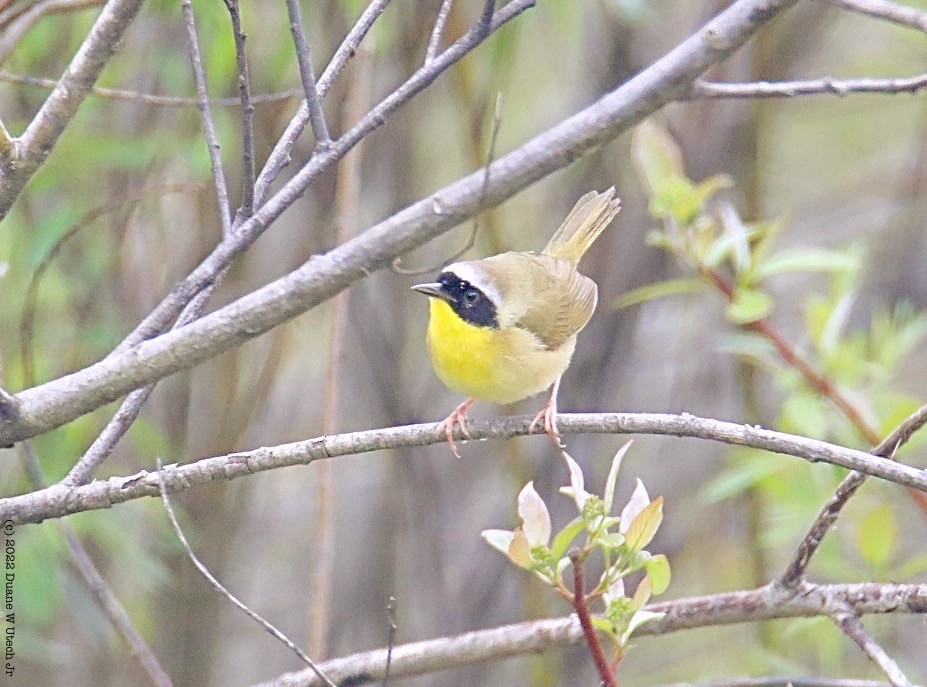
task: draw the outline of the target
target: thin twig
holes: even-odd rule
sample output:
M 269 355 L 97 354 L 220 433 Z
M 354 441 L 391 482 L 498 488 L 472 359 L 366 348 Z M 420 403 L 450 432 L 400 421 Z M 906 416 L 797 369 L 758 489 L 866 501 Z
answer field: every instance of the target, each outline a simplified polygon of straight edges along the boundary
M 331 141 L 324 113 L 322 109 L 311 60 L 311 53 L 303 27 L 298 0 L 287 0 L 291 31 L 296 51 L 299 68 L 311 125 L 316 141 L 316 145 L 323 148 L 327 147 Z
M 927 492 L 927 472 L 861 451 L 803 437 L 786 434 L 753 426 L 683 415 L 619 413 L 593 413 L 589 414 L 559 414 L 557 423 L 562 434 L 600 433 L 605 434 L 644 434 L 699 438 L 789 455 L 812 462 L 824 462 L 852 469 Z M 376 451 L 444 443 L 445 439 L 436 435 L 437 423 L 429 423 L 348 433 L 213 457 L 198 458 L 184 464 L 166 466 L 164 472 L 169 476 L 172 490 L 181 491 L 203 484 L 296 465 L 304 465 L 319 460 Z M 159 494 L 157 473 L 142 471 L 137 474 L 93 481 L 83 486 L 71 487 L 59 483 L 44 490 L 0 499 L 0 522 L 8 518 L 17 523 L 34 522 L 84 511 L 110 507 L 118 503 Z M 543 433 L 543 429 L 536 427 L 529 433 L 530 416 L 516 416 L 469 423 L 469 430 L 474 440 L 501 439 Z M 465 439 L 458 428 L 454 439 Z
M 448 20 L 453 3 L 453 0 L 443 0 L 430 36 L 426 51 L 425 60 L 426 65 L 435 58 L 438 52 L 445 27 Z
M 0 64 L 4 63 L 34 25 L 43 18 L 55 14 L 78 11 L 96 6 L 103 5 L 105 0 L 46 0 L 42 2 L 38 2 L 26 8 L 7 23 L 0 25 Z
M 181 543 L 187 556 L 201 574 L 214 589 L 225 597 L 240 610 L 260 625 L 272 636 L 281 642 L 300 658 L 327 687 L 337 687 L 315 663 L 310 657 L 297 646 L 283 633 L 260 615 L 251 609 L 225 588 L 200 560 L 193 551 L 185 536 L 177 518 L 166 487 L 164 480 L 159 480 L 161 497 L 174 531 Z M 158 459 L 158 470 L 160 475 L 162 468 L 161 459 Z
M 242 31 L 239 7 L 239 0 L 224 0 L 231 19 L 236 51 L 236 60 L 238 73 L 240 98 L 242 109 L 243 187 L 243 197 L 240 211 L 242 218 L 251 217 L 254 207 L 255 160 L 253 118 L 254 107 L 251 101 L 250 75 L 245 44 L 247 35 Z
M 128 644 L 131 654 L 140 664 L 156 687 L 171 687 L 172 681 L 159 662 L 151 649 L 137 630 L 120 602 L 96 566 L 74 530 L 68 522 L 60 520 L 56 523 L 67 545 L 71 562 L 96 601 L 99 608 L 110 622 L 115 630 Z M 45 488 L 47 483 L 31 442 L 26 440 L 19 445 L 19 453 L 25 472 L 35 488 Z
M 490 171 L 494 160 L 496 143 L 502 116 L 502 95 L 499 91 L 496 98 L 490 138 L 478 206 L 467 242 L 458 250 L 439 264 L 421 268 L 406 268 L 402 266 L 402 256 L 398 256 L 391 262 L 391 269 L 398 274 L 406 276 L 416 276 L 432 272 L 458 259 L 473 247 L 478 234 L 481 209 L 484 203 L 490 180 Z
M 395 644 L 395 639 L 397 630 L 397 626 L 395 618 L 395 598 L 390 596 L 387 606 L 387 635 L 386 660 L 381 687 L 388 687 L 392 660 L 392 655 Z
M 812 558 L 826 535 L 833 526 L 846 503 L 866 480 L 866 475 L 857 471 L 852 471 L 844 479 L 816 516 L 789 563 L 775 582 L 786 588 L 794 588 L 802 579 Z M 876 457 L 893 458 L 898 448 L 909 440 L 913 434 L 927 423 L 927 404 L 913 413 L 870 452 Z
M 827 0 L 829 3 L 848 10 L 882 20 L 888 21 L 927 33 L 927 13 L 909 6 L 901 5 L 885 0 Z
M 196 26 L 191 0 L 183 0 L 181 2 L 187 38 L 187 45 L 196 84 L 199 102 L 198 107 L 200 111 L 216 189 L 218 209 L 223 229 L 223 236 L 228 236 L 231 232 L 231 210 L 226 181 L 221 158 L 221 152 L 210 108 L 205 69 L 203 65 Z
M 94 86 L 88 95 L 109 99 L 128 101 L 158 107 L 196 107 L 200 104 L 198 98 L 159 95 L 129 90 L 98 87 Z M 31 86 L 47 89 L 55 89 L 58 80 L 31 76 L 0 71 L 0 82 Z M 302 97 L 304 91 L 300 88 L 271 93 L 251 95 L 252 105 L 271 103 Z M 209 100 L 210 105 L 226 107 L 238 107 L 243 104 L 240 97 L 214 98 Z
M 317 83 L 318 99 L 323 100 L 331 86 L 346 64 L 356 53 L 357 49 L 377 19 L 391 0 L 373 0 L 366 8 L 340 45 Z M 257 206 L 262 204 L 268 189 L 285 166 L 289 163 L 292 149 L 309 120 L 309 109 L 304 99 L 297 112 L 274 147 L 257 179 L 255 193 Z
M 927 73 L 910 77 L 838 79 L 829 77 L 817 79 L 771 82 L 726 83 L 699 81 L 694 84 L 687 99 L 788 98 L 801 96 L 822 95 L 831 95 L 841 97 L 853 94 L 884 94 L 918 93 L 927 87 Z
M 569 556 L 574 572 L 574 588 L 572 598 L 572 602 L 582 629 L 584 638 L 592 656 L 603 687 L 617 687 L 616 677 L 607 659 L 594 627 L 586 596 L 583 566 L 583 562 L 579 549 L 570 552 Z
M 867 584 L 807 585 L 798 593 L 785 595 L 771 586 L 748 590 L 675 600 L 648 605 L 645 610 L 666 613 L 663 618 L 640 626 L 633 635 L 635 639 L 666 634 L 682 630 L 788 618 L 829 616 L 840 609 L 850 608 L 859 615 L 878 613 L 927 613 L 927 584 Z M 422 675 L 461 666 L 479 664 L 571 646 L 583 640 L 582 628 L 576 618 L 570 617 L 525 622 L 397 646 L 393 652 L 392 674 L 394 678 Z M 336 682 L 358 686 L 375 682 L 383 676 L 386 650 L 379 649 L 325 662 L 322 667 Z M 255 687 L 314 687 L 319 684 L 314 675 L 306 670 L 296 673 L 289 673 Z
M 833 619 L 840 629 L 857 644 L 860 648 L 884 673 L 893 687 L 912 687 L 912 683 L 907 678 L 896 663 L 874 639 L 868 633 L 865 629 L 857 614 L 851 610 L 833 614 Z

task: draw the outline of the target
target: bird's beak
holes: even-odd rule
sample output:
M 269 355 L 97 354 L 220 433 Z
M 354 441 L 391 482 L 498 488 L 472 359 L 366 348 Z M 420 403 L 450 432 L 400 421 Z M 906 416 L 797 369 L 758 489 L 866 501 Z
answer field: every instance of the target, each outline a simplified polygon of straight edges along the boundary
M 446 301 L 450 301 L 448 294 L 442 290 L 442 285 L 439 283 L 423 283 L 412 286 L 412 290 L 416 291 L 430 297 L 438 298 Z

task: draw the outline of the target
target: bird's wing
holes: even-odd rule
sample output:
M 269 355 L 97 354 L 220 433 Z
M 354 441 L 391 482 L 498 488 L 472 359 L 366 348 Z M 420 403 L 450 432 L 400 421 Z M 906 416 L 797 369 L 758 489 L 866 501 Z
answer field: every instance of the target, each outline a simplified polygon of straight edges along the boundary
M 555 350 L 577 333 L 588 323 L 595 309 L 597 300 L 597 287 L 594 281 L 579 273 L 573 264 L 567 260 L 545 255 L 529 255 L 525 257 L 530 260 L 530 286 L 534 296 L 528 300 L 526 311 L 518 318 L 516 325 L 524 328 L 535 334 L 549 350 Z

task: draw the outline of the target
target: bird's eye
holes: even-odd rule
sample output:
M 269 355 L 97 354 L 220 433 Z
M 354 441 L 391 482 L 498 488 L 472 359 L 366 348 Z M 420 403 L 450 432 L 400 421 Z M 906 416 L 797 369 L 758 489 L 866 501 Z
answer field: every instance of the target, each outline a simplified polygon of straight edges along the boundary
M 476 303 L 479 299 L 480 294 L 477 290 L 473 289 L 469 289 L 464 292 L 463 297 L 464 300 L 467 305 L 472 305 Z

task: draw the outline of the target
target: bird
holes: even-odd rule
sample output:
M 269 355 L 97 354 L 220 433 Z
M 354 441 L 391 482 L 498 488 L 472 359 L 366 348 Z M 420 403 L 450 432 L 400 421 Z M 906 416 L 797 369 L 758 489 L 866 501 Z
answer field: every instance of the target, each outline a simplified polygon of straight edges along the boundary
M 557 397 L 562 376 L 569 366 L 578 334 L 591 319 L 597 303 L 597 284 L 576 269 L 580 259 L 621 209 L 613 187 L 603 192 L 590 191 L 581 197 L 541 252 L 507 252 L 481 259 L 453 263 L 445 267 L 435 282 L 418 284 L 410 288 L 429 297 L 428 347 L 435 374 L 445 386 L 469 397 L 438 425 L 438 435 L 444 434 L 455 456 L 460 457 L 452 436 L 457 424 L 465 437 L 470 439 L 467 412 L 476 399 L 506 405 L 552 389 L 547 403 L 530 424 L 529 433 L 539 422 L 558 447 L 563 448 L 557 426 Z

